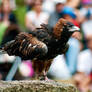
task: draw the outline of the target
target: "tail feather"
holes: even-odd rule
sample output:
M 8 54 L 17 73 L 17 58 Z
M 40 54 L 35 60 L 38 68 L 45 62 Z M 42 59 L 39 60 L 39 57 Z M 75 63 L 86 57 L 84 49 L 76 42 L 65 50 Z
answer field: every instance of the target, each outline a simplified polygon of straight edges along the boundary
M 13 40 L 9 42 L 7 42 L 4 46 L 0 46 L 0 54 L 6 54 L 8 49 L 10 48 L 10 45 L 15 41 Z
M 12 40 L 8 42 L 3 46 L 8 46 L 14 42 L 16 40 Z
M 7 52 L 3 49 L 4 48 L 0 46 L 0 54 L 6 54 Z

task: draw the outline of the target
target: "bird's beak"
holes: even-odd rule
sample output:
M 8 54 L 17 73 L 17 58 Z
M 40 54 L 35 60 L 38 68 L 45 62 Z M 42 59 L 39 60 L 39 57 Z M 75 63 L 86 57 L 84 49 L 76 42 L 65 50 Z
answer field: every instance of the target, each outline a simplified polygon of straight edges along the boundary
M 72 26 L 72 28 L 68 31 L 72 32 L 76 32 L 74 31 L 79 32 L 80 30 L 80 28 L 76 26 Z

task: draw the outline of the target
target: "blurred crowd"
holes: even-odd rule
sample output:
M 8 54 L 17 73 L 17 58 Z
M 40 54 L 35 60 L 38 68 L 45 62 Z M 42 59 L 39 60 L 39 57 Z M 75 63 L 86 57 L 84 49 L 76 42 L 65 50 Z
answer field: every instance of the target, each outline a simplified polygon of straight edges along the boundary
M 22 31 L 30 32 L 30 30 L 34 30 L 36 28 L 40 27 L 40 24 L 44 23 L 50 25 L 48 26 L 53 27 L 60 18 L 63 18 L 71 22 L 80 28 L 80 37 L 77 39 L 73 38 L 75 37 L 73 36 L 77 34 L 73 34 L 68 43 L 69 43 L 70 46 L 66 54 L 64 55 L 59 55 L 55 58 L 54 59 L 52 64 L 48 72 L 48 77 L 53 79 L 60 80 L 69 80 L 73 81 L 80 91 L 81 92 L 91 92 L 92 90 L 92 0 L 22 0 L 23 4 L 21 4 L 17 5 L 18 0 L 0 0 L 0 44 L 1 46 L 7 42 L 13 40 L 16 36 L 16 35 Z M 2 80 L 6 80 L 6 78 L 13 65 L 16 60 L 17 57 L 11 56 L 6 55 L 8 54 L 1 54 L 0 52 L 0 79 Z M 16 74 L 15 74 L 13 79 L 17 79 L 28 78 L 32 77 L 34 73 L 34 71 L 32 68 L 32 66 L 31 61 L 27 60 L 29 61 L 23 61 L 19 66 L 18 70 L 16 70 Z M 26 28 L 24 31 L 22 26 L 19 25 L 21 25 L 18 20 L 18 16 L 14 11 L 18 10 L 19 7 L 25 7 L 25 11 L 26 10 L 24 18 L 21 20 L 24 20 L 25 28 Z M 22 18 L 23 15 L 24 14 L 20 14 Z M 22 12 L 20 11 L 19 11 L 20 13 Z M 26 71 L 25 69 L 26 67 Z

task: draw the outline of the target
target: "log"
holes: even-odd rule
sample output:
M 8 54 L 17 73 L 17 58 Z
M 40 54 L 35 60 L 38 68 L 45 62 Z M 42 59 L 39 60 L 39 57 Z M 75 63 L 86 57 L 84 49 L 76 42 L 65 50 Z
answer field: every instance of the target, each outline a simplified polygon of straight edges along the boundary
M 25 80 L 27 81 L 23 80 L 25 81 L 0 81 L 0 92 L 77 92 L 77 91 L 76 87 L 71 84 L 61 83 L 53 81 L 53 82 L 44 81 L 34 80 Z

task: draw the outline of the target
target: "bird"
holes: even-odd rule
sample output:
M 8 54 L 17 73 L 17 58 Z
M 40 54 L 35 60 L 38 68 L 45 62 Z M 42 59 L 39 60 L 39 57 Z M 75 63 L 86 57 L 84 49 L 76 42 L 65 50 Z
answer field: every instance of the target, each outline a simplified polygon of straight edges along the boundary
M 21 57 L 22 60 L 32 60 L 32 64 L 35 72 L 35 77 L 39 79 L 44 79 L 44 80 L 48 79 L 47 76 L 47 72 L 53 60 L 57 55 L 66 53 L 67 49 L 68 51 L 69 46 L 67 42 L 74 32 L 79 32 L 80 30 L 79 28 L 66 20 L 62 18 L 61 17 L 53 28 L 50 28 L 48 24 L 41 24 L 41 27 L 40 28 L 36 28 L 34 31 L 30 31 L 30 33 L 28 33 L 22 32 L 17 35 L 14 40 L 8 42 L 4 45 L 1 47 L 0 48 L 1 51 L 4 52 L 5 52 L 11 56 L 12 55 L 18 56 Z

